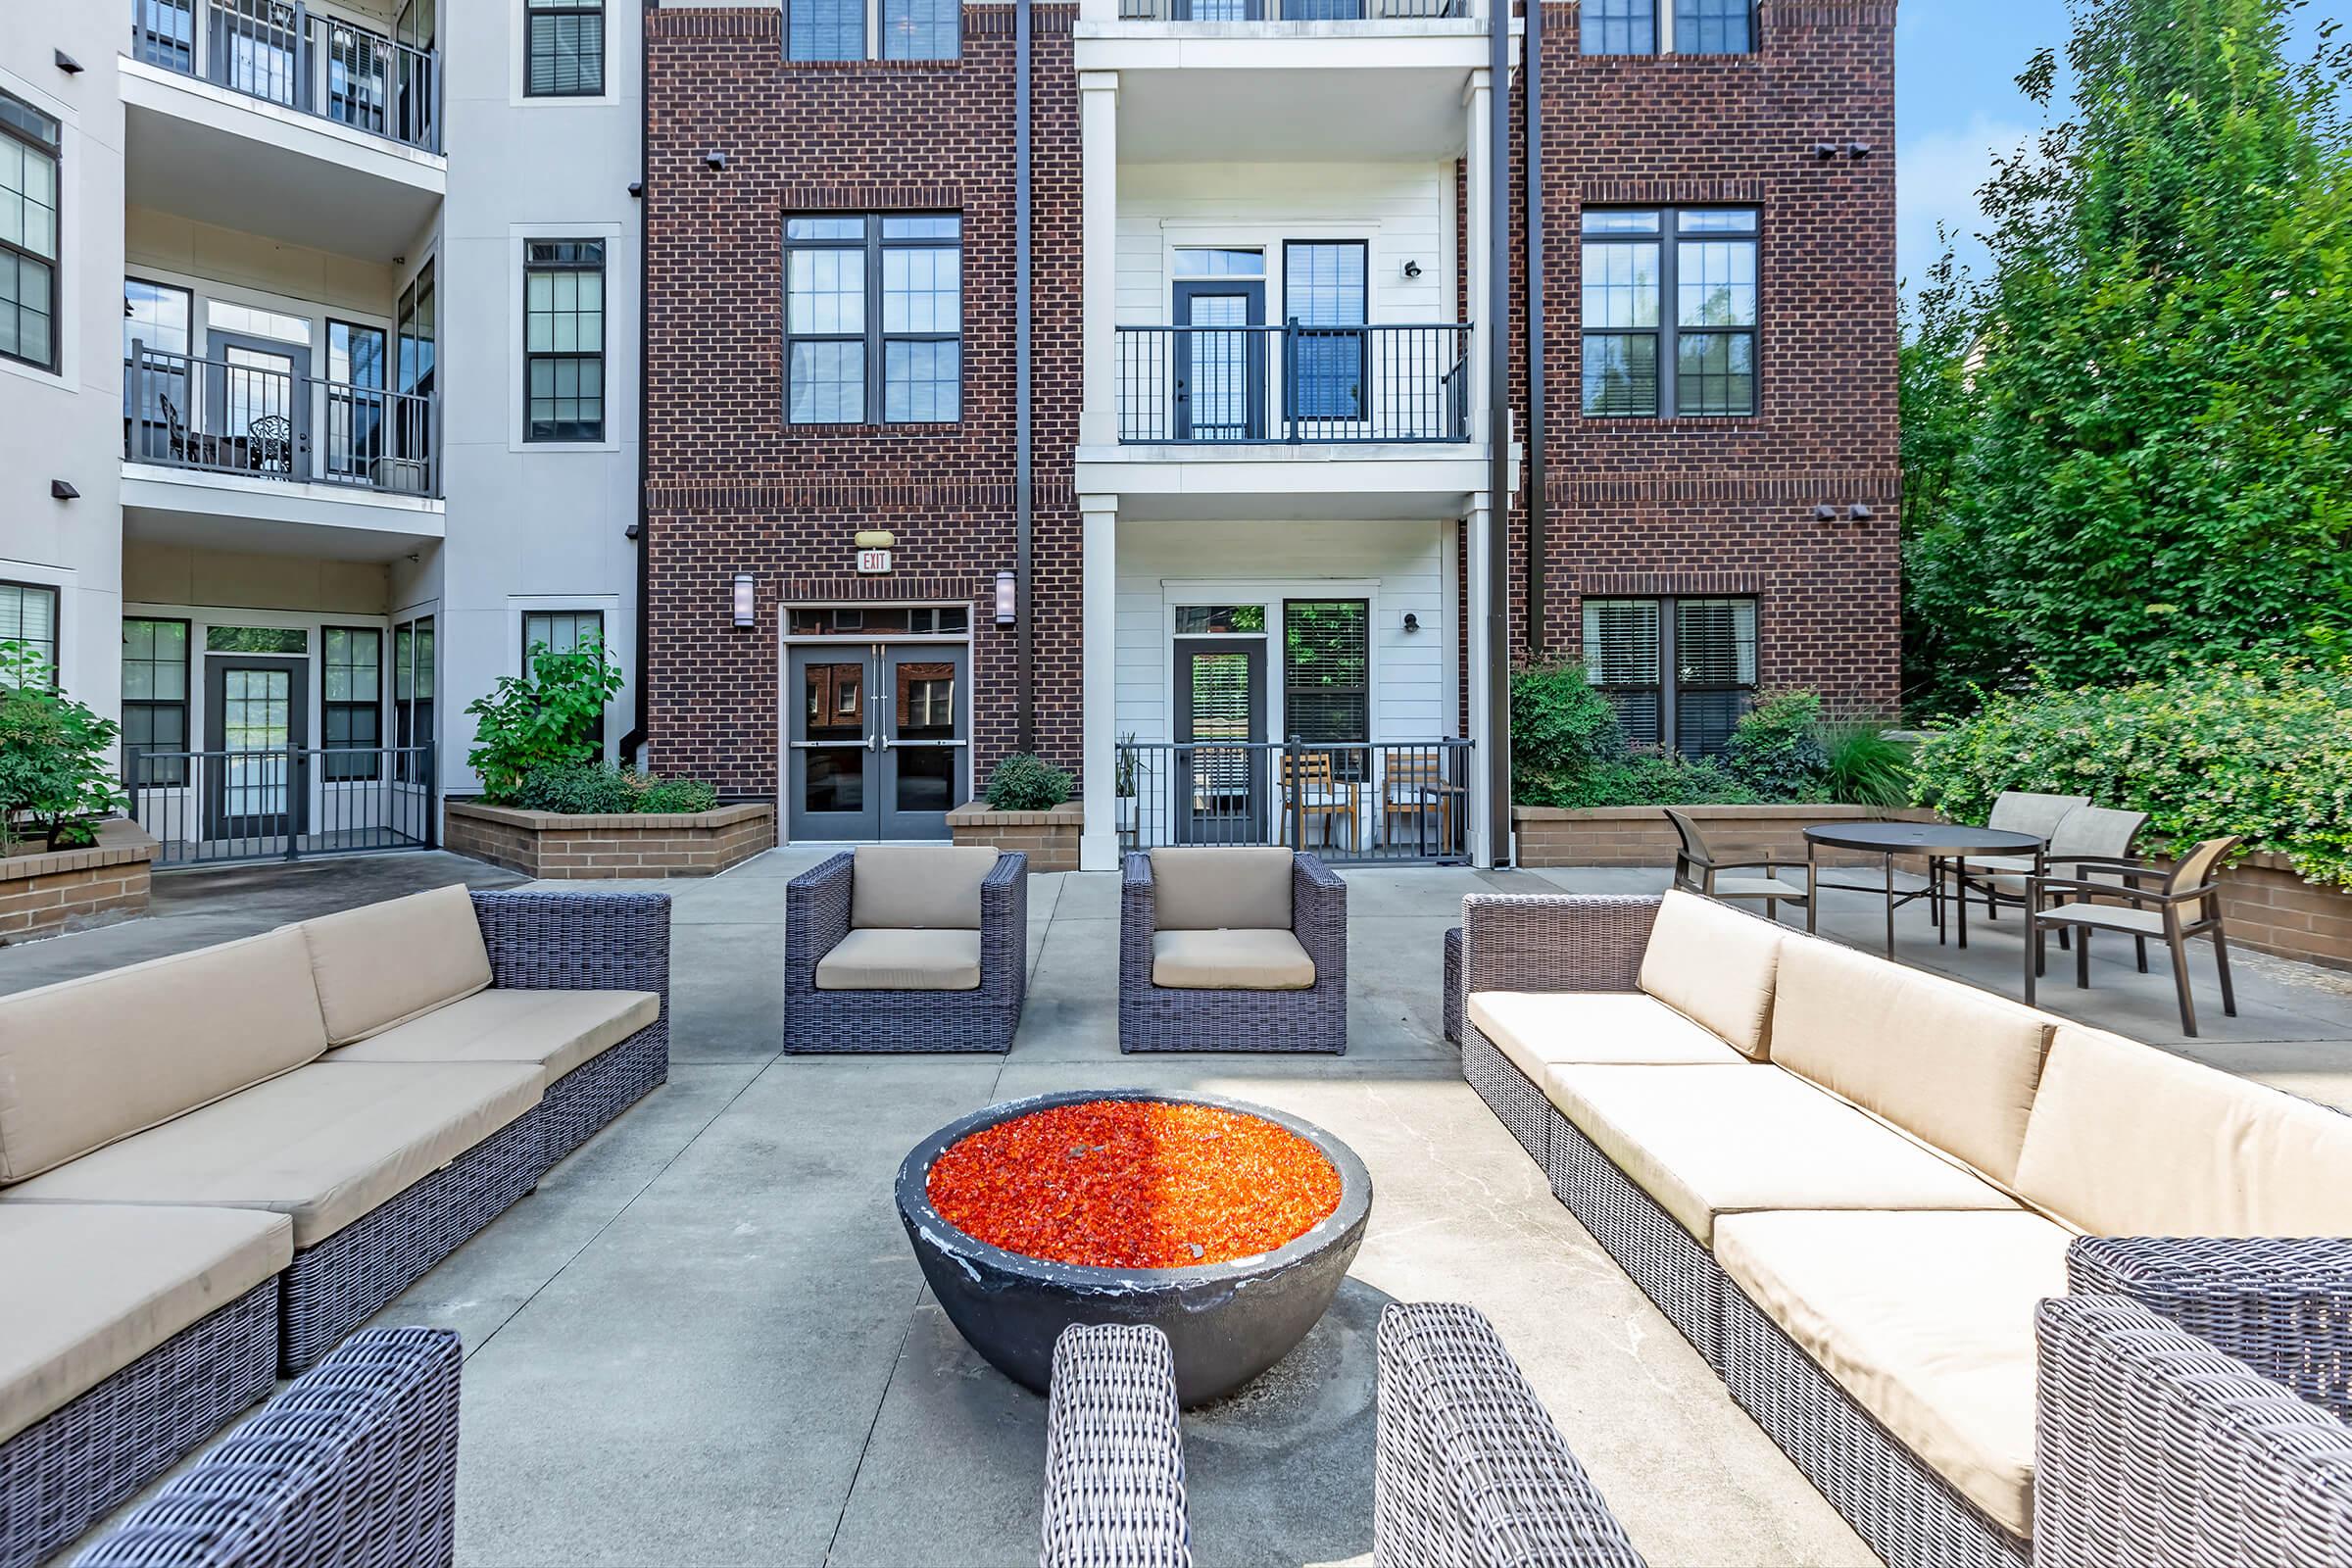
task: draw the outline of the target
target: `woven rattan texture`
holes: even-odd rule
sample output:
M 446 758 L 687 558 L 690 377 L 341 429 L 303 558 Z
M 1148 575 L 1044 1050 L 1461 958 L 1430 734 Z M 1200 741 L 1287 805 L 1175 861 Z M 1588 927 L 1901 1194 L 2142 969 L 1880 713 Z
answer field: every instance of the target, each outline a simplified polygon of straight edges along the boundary
M 1461 1054 L 1463 1076 L 1539 1166 L 1548 1170 L 1548 1125 L 1553 1112 L 1543 1093 L 1476 1027 L 1465 1019 Z
M 1152 984 L 1152 939 L 1156 928 L 1151 856 L 1132 852 L 1124 857 L 1119 938 L 1119 1044 L 1122 1052 L 1276 1052 L 1345 1054 L 1347 1042 L 1347 890 L 1345 882 L 1310 854 L 1294 857 L 1292 930 L 1313 963 L 1316 979 L 1310 988 L 1296 991 L 1198 990 L 1158 987 Z
M 1445 933 L 1442 981 L 1444 1038 L 1448 1042 L 1460 1046 L 1463 1028 L 1462 1011 L 1463 1000 L 1461 956 L 1463 939 L 1462 928 L 1453 926 Z
M 815 983 L 816 964 L 849 933 L 855 856 L 844 851 L 788 882 L 786 890 L 785 1027 L 783 1049 L 789 1053 L 1002 1053 L 1009 1050 L 1026 998 L 1026 855 L 1003 853 L 981 887 L 981 975 L 978 989 L 964 992 L 886 992 L 819 991 Z
M 1598 895 L 1523 896 L 1473 895 L 1464 900 L 1463 983 L 1466 995 L 1489 991 L 1554 992 L 1637 990 L 1640 967 L 1662 900 L 1656 897 Z
M 1064 1330 L 1055 1345 L 1051 1379 L 1042 1533 L 1041 1568 L 1191 1568 L 1184 1465 L 1172 1356 L 1166 1337 L 1158 1328 L 1136 1325 L 1077 1325 Z
M 1545 1104 L 1549 1130 L 1548 1175 L 1555 1196 L 1712 1367 L 1722 1370 L 1721 1299 L 1731 1287 L 1711 1253 L 1629 1178 L 1555 1108 Z

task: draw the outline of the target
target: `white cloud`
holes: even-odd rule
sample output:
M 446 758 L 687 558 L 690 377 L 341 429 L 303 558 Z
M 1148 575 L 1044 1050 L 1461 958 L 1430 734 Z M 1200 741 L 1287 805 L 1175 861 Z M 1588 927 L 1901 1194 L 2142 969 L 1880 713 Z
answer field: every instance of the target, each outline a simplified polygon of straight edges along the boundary
M 1984 226 L 1976 194 L 1991 173 L 1995 156 L 2008 156 L 2028 142 L 2033 133 L 2028 126 L 1978 112 L 1962 129 L 1934 131 L 1918 137 L 1898 148 L 1897 275 L 1915 284 L 1941 253 L 1936 232 L 1939 223 L 1951 230 L 1958 258 L 1982 275 L 1986 252 L 1975 235 Z

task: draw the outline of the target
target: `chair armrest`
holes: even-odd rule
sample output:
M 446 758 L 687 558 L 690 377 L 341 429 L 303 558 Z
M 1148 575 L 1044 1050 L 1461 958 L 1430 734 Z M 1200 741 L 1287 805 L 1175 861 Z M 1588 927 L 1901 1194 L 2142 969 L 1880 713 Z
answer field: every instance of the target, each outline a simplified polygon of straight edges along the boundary
M 1315 988 L 1319 991 L 1346 990 L 1348 935 L 1347 883 L 1313 855 L 1298 854 L 1294 857 L 1293 889 L 1293 930 L 1315 966 Z
M 1045 1470 L 1041 1568 L 1190 1568 L 1191 1554 L 1182 1446 L 1172 1357 L 1165 1335 L 1155 1327 L 1132 1325 L 1076 1325 L 1064 1330 L 1055 1345 L 1052 1367 Z
M 2173 896 L 2116 882 L 2099 882 L 2028 873 L 2029 895 L 2051 891 L 2091 894 L 2129 901 L 2136 906 L 2159 906 L 2169 904 L 2185 902 L 2203 894 Z
M 367 1330 L 349 1339 L 79 1557 L 75 1568 L 149 1568 L 162 1564 L 360 1563 L 379 1561 L 441 1568 L 453 1562 L 462 1350 L 455 1332 L 426 1328 Z
M 1377 1335 L 1378 1378 L 1373 1558 L 1376 1568 L 1468 1568 L 1489 1564 L 1574 1564 L 1581 1568 L 1642 1568 L 1642 1561 L 1486 1318 L 1471 1307 L 1448 1303 L 1389 1304 L 1383 1311 Z
M 1026 885 L 1026 855 L 1019 852 L 1003 852 L 980 887 L 983 986 L 990 977 L 1003 972 L 1025 973 L 1027 947 Z
M 668 894 L 639 891 L 541 892 L 543 891 L 475 891 L 470 898 L 492 966 L 493 986 L 502 989 L 558 990 L 622 990 L 656 993 L 666 1001 L 669 979 L 671 902 Z
M 2168 1568 L 2220 1563 L 2341 1564 L 2352 1560 L 2352 1429 L 2187 1331 L 2118 1296 L 2081 1295 L 2041 1302 L 2035 1319 L 2038 1349 L 2034 1561 L 2051 1568 L 2088 1568 L 2126 1562 Z
M 2225 1353 L 2248 1363 L 2261 1375 L 2352 1423 L 2352 1240 L 2336 1238 L 2084 1238 L 2072 1242 L 2066 1256 L 2071 1294 L 2125 1297 Z
M 1463 983 L 1465 997 L 1481 991 L 1567 992 L 1635 990 L 1644 951 L 1662 900 L 1654 896 L 1598 895 L 1516 896 L 1473 895 L 1464 899 Z
M 786 888 L 785 979 L 787 995 L 813 993 L 815 964 L 847 936 L 850 927 L 855 858 L 851 852 L 841 852 L 789 881 Z
M 1152 950 L 1155 931 L 1155 889 L 1149 853 L 1131 851 L 1123 856 L 1120 911 L 1119 953 L 1121 996 L 1140 995 L 1150 989 L 1152 966 Z
M 1800 869 L 1803 862 L 1782 861 L 1768 856 L 1765 859 L 1745 861 L 1713 861 L 1710 868 L 1716 871 L 1761 869 L 1769 872 L 1781 869 Z

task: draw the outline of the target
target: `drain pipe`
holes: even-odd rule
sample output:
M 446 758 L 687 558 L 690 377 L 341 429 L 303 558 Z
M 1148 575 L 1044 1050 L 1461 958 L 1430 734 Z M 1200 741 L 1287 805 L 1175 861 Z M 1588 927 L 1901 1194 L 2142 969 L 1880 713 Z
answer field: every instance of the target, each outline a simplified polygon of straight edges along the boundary
M 657 14 L 649 7 L 640 13 L 641 118 L 640 134 L 640 197 L 638 204 L 640 268 L 638 309 L 639 318 L 637 379 L 638 426 L 636 476 L 636 521 L 633 533 L 637 559 L 637 580 L 632 680 L 633 722 L 615 749 L 624 763 L 649 740 L 649 700 L 647 686 L 650 656 L 650 528 L 648 438 L 650 430 L 650 275 L 651 207 L 655 198 L 646 152 L 651 140 L 651 45 L 644 20 Z
M 1016 710 L 1016 749 L 1027 754 L 1036 750 L 1034 689 L 1033 552 L 1032 267 L 1031 110 L 1032 0 L 1015 0 L 1015 191 L 1016 438 L 1015 442 Z
M 1545 448 L 1547 387 L 1545 377 L 1544 206 L 1542 188 L 1542 0 L 1528 0 L 1522 36 L 1525 166 L 1521 200 L 1525 257 L 1529 411 L 1526 444 L 1528 577 L 1525 642 L 1530 662 L 1543 660 L 1545 647 L 1547 516 Z
M 1488 706 L 1484 728 L 1493 749 L 1487 772 L 1491 797 L 1487 814 L 1492 861 L 1497 867 L 1511 862 L 1511 840 L 1509 738 L 1509 471 L 1508 214 L 1510 209 L 1509 145 L 1509 32 L 1511 0 L 1490 0 L 1491 60 L 1489 185 L 1488 329 L 1491 421 L 1489 590 L 1487 644 L 1489 662 Z

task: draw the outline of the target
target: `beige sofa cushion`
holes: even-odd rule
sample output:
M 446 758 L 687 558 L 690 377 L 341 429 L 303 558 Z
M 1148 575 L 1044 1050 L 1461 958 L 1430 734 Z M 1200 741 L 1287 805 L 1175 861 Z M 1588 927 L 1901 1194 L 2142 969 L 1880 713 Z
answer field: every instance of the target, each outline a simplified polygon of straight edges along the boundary
M 1761 917 L 1679 889 L 1666 892 L 1638 975 L 1640 989 L 1699 1024 L 1746 1055 L 1760 1060 L 1770 1055 L 1775 978 L 1784 932 Z
M 305 940 L 330 1043 L 340 1046 L 370 1037 L 491 985 L 490 962 L 466 888 L 452 885 L 303 922 L 297 929 Z
M 0 1184 L 22 1181 L 101 1147 L 313 1060 L 328 1046 L 304 944 L 293 932 L 283 931 L 150 961 L 0 999 Z
M 1702 1244 L 1711 1244 L 1714 1222 L 1723 1214 L 1771 1209 L 2003 1209 L 2019 1205 L 1987 1183 L 1790 1074 L 1742 1065 L 1646 1066 L 1571 1064 L 1550 1066 L 1542 1082 L 1549 1100 L 1592 1143 Z
M 296 1249 L 312 1247 L 447 1164 L 532 1108 L 541 1098 L 541 1071 L 523 1063 L 336 1063 L 306 1066 L 73 1162 L 0 1195 L 0 1203 L 26 1202 L 169 1204 L 267 1209 L 290 1216 Z
M 1774 1060 L 1935 1145 L 2005 1185 L 2013 1182 L 2054 1017 L 1967 985 L 1819 940 L 1793 937 L 1783 946 L 1775 1004 Z
M 2015 1535 L 2030 1536 L 2036 1382 L 2034 1317 L 2040 1299 L 2065 1294 L 2066 1229 L 2028 1211 L 1993 1213 L 1761 1213 L 1728 1216 L 1718 1226 L 1714 1254 L 1734 1283 L 1860 1404 L 1959 1492 Z
M 873 845 L 857 847 L 854 854 L 851 924 L 854 929 L 931 929 L 978 931 L 981 925 L 980 889 L 1001 856 L 995 847 L 935 845 L 917 846 Z
M 976 930 L 867 929 L 853 930 L 818 961 L 813 983 L 821 991 L 971 991 L 981 984 L 981 934 Z
M 1478 992 L 1465 999 L 1469 1022 L 1532 1081 L 1540 1084 L 1547 1067 L 1557 1064 L 1740 1065 L 1748 1060 L 1706 1030 L 1651 997 L 1639 993 L 1537 993 Z
M 1312 958 L 1290 929 L 1187 929 L 1154 931 L 1152 982 L 1156 987 L 1180 989 L 1285 991 L 1312 989 L 1316 976 Z
M 1293 854 L 1281 847 L 1234 846 L 1163 848 L 1151 851 L 1153 887 L 1153 924 L 1156 931 L 1233 929 L 1293 929 Z
M 531 1062 L 541 1065 L 546 1086 L 655 1022 L 661 1013 L 657 994 L 624 991 L 495 990 L 483 991 L 368 1039 L 328 1053 L 323 1061 L 434 1062 L 466 1061 Z
M 17 1205 L 0 1208 L 0 1442 L 4 1442 L 91 1389 L 219 1307 L 226 1305 L 287 1267 L 292 1255 L 290 1225 L 284 1216 L 234 1209 Z
M 2352 1236 L 2352 1116 L 2117 1036 L 2066 1023 L 2057 1032 L 2029 1125 L 2017 1179 L 2021 1195 L 2091 1234 L 2121 1236 Z

